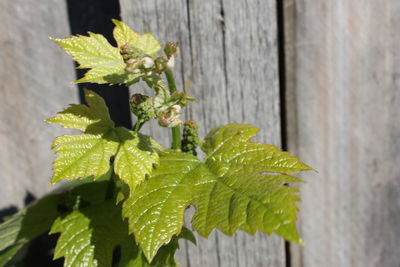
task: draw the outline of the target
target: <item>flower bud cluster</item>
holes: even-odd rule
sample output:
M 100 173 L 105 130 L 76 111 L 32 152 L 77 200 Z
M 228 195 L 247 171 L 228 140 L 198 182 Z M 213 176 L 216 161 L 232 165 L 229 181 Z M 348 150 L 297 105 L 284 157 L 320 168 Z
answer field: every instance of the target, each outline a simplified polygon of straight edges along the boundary
M 125 44 L 120 47 L 120 53 L 123 58 L 126 65 L 125 70 L 130 73 L 137 74 L 141 73 L 146 76 L 152 75 L 154 73 L 160 74 L 168 68 L 173 68 L 175 60 L 175 56 L 178 51 L 178 46 L 170 42 L 165 45 L 164 51 L 167 56 L 162 56 L 152 57 L 144 53 L 139 49 L 130 44 Z
M 173 68 L 175 64 L 175 58 L 178 53 L 179 49 L 177 45 L 171 42 L 169 42 L 165 45 L 164 50 L 164 51 L 168 59 L 167 63 L 166 64 L 168 68 Z
M 159 113 L 158 120 L 160 126 L 165 127 L 174 127 L 182 124 L 182 120 L 180 118 L 181 111 L 182 109 L 180 105 L 172 105 L 174 106 L 170 107 L 168 111 L 164 113 L 163 112 Z
M 193 155 L 197 155 L 196 149 L 198 146 L 200 142 L 197 123 L 193 120 L 189 120 L 184 124 L 183 133 L 183 138 L 181 143 L 183 153 L 184 151 Z
M 185 93 L 181 92 L 175 92 L 171 95 L 169 91 L 166 88 L 162 87 L 158 90 L 156 97 L 150 97 L 140 94 L 135 94 L 131 97 L 130 102 L 131 109 L 132 113 L 136 115 L 139 122 L 143 123 L 153 118 L 157 119 L 160 126 L 165 127 L 174 127 L 182 124 L 183 123 L 180 116 L 187 103 L 195 101 L 193 98 L 188 97 Z
M 160 90 L 155 98 L 155 106 L 157 110 L 157 116 L 160 126 L 167 127 L 174 127 L 183 123 L 181 119 L 180 120 L 181 111 L 185 108 L 187 103 L 196 101 L 194 99 L 189 97 L 183 92 L 176 91 L 172 94 L 167 90 Z
M 137 116 L 139 122 L 142 123 L 146 122 L 153 118 L 155 114 L 154 108 L 153 106 L 152 99 L 145 95 L 139 94 L 134 94 L 130 99 L 130 108 L 132 113 Z
M 187 103 L 195 101 L 194 99 L 190 98 L 183 92 L 177 92 L 171 93 L 164 85 L 160 75 L 163 72 L 168 68 L 173 68 L 175 57 L 179 50 L 176 44 L 169 42 L 164 47 L 165 56 L 149 56 L 139 49 L 130 44 L 120 45 L 120 52 L 126 64 L 125 70 L 130 73 L 137 74 L 142 74 L 142 78 L 147 84 L 151 88 L 155 89 L 156 95 L 154 98 L 139 94 L 134 94 L 130 100 L 130 105 L 132 113 L 136 115 L 141 124 L 153 118 L 157 119 L 160 126 L 165 127 L 174 127 L 183 124 L 180 116 Z

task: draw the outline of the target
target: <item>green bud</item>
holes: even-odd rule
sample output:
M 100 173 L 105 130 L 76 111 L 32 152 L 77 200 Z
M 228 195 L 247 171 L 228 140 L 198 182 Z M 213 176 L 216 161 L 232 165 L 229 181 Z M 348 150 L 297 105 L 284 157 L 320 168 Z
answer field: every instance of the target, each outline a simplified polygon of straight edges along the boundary
M 126 62 L 130 59 L 137 59 L 142 58 L 145 56 L 143 52 L 139 49 L 130 44 L 126 44 L 121 46 L 120 47 L 120 53 L 122 56 L 125 62 Z
M 182 120 L 180 119 L 178 114 L 174 114 L 174 112 L 168 112 L 170 113 L 165 113 L 161 114 L 158 118 L 159 125 L 163 127 L 167 127 L 169 128 L 177 126 L 182 124 Z
M 140 94 L 135 94 L 131 97 L 130 102 L 130 107 L 133 114 L 137 116 L 139 122 L 145 122 L 151 119 L 155 116 L 155 113 L 152 101 L 152 99 L 147 96 Z
M 139 73 L 142 71 L 139 69 L 141 62 L 142 61 L 135 59 L 131 58 L 126 61 L 126 66 L 125 70 L 128 72 L 133 73 Z
M 164 48 L 164 51 L 166 55 L 168 58 L 169 59 L 177 54 L 178 50 L 178 46 L 175 44 L 171 42 L 170 42 L 166 43 L 166 44 Z
M 131 49 L 132 49 L 132 46 L 128 44 L 126 44 L 121 46 L 120 47 L 120 52 L 121 56 L 125 59 L 123 60 L 127 60 L 131 57 L 129 57 Z
M 171 103 L 177 104 L 184 108 L 185 107 L 187 103 L 194 102 L 196 101 L 196 99 L 189 97 L 183 92 L 181 91 L 177 91 L 173 93 L 170 98 L 169 101 Z
M 158 109 L 159 114 L 158 115 L 159 125 L 163 127 L 174 127 L 182 124 L 182 120 L 179 118 L 181 114 L 180 112 L 183 108 L 179 105 L 173 105 L 168 108 L 166 112 L 161 109 Z
M 182 150 L 184 152 L 186 152 L 196 156 L 197 154 L 196 149 L 199 144 L 200 140 L 199 141 L 198 127 L 197 123 L 193 120 L 188 120 L 184 125 L 183 132 L 183 136 L 181 144 Z
M 167 68 L 168 58 L 161 56 L 159 57 L 157 57 L 154 62 L 155 66 L 155 71 L 160 74 L 161 73 Z

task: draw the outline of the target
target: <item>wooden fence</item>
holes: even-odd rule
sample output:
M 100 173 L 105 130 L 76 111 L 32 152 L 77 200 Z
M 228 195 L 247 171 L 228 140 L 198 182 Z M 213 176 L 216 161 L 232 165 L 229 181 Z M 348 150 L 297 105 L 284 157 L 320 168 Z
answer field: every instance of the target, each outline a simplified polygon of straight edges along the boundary
M 40 196 L 52 189 L 48 185 L 53 154 L 50 150 L 51 140 L 66 130 L 46 125 L 43 121 L 68 104 L 81 101 L 81 89 L 70 83 L 78 75 L 70 58 L 48 40 L 48 36 L 65 37 L 71 34 L 82 34 L 89 30 L 111 36 L 111 18 L 121 18 L 138 31 L 150 31 L 163 41 L 178 41 L 182 47 L 176 70 L 179 87 L 201 101 L 187 111 L 187 117 L 198 121 L 204 134 L 205 130 L 229 122 L 253 123 L 262 129 L 259 140 L 287 148 L 319 171 L 305 175 L 308 184 L 302 185 L 299 228 L 306 246 L 288 245 L 280 237 L 263 235 L 249 236 L 239 232 L 233 239 L 216 232 L 207 241 L 199 237 L 198 247 L 184 242 L 178 256 L 181 266 L 250 267 L 264 266 L 277 267 L 328 267 L 371 266 L 400 267 L 400 70 L 400 1 L 394 0 L 122 0 L 1 0 L 0 5 L 0 201 L 1 216 L 21 207 L 34 196 Z M 104 95 L 113 112 L 112 117 L 120 125 L 131 125 L 130 115 L 127 109 L 129 92 L 139 87 L 130 88 L 86 85 Z M 145 129 L 163 143 L 167 142 L 164 132 L 151 125 Z

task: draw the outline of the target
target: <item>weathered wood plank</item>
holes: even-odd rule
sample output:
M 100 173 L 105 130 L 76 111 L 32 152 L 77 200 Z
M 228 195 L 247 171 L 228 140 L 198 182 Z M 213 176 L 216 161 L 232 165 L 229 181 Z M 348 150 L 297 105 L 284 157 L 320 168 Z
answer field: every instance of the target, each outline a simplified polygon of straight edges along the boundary
M 161 40 L 179 41 L 181 45 L 181 54 L 175 70 L 179 86 L 186 85 L 185 90 L 201 102 L 192 105 L 186 114 L 200 123 L 202 136 L 211 128 L 230 122 L 252 123 L 261 127 L 260 140 L 280 145 L 279 93 L 278 88 L 277 67 L 276 26 L 275 1 L 270 0 L 264 1 L 213 1 L 209 0 L 197 1 L 186 0 L 158 1 L 153 0 L 141 1 L 121 0 L 122 18 L 138 31 L 151 31 Z M 272 266 L 277 267 L 285 265 L 284 248 L 283 240 L 275 236 L 269 237 L 259 234 L 254 237 L 239 232 L 233 239 L 218 233 L 213 233 L 208 240 L 198 237 L 198 247 L 185 243 L 184 248 L 179 254 L 181 266 L 252 266 Z M 150 131 L 160 140 L 166 144 L 165 132 L 151 126 Z
M 71 60 L 63 53 L 48 39 L 48 35 L 59 36 L 65 36 L 69 35 L 68 18 L 64 1 L 5 0 L 0 2 L 0 119 L 0 179 L 1 183 L 0 192 L 0 209 L 11 205 L 22 206 L 24 198 L 28 192 L 36 196 L 40 195 L 49 190 L 49 184 L 53 154 L 50 147 L 53 138 L 63 132 L 60 128 L 46 126 L 43 120 L 54 114 L 62 107 L 78 101 L 77 90 L 69 83 L 75 79 L 75 74 Z
M 288 0 L 286 4 L 286 44 L 288 73 L 287 94 L 293 101 L 288 104 L 289 150 L 296 150 L 299 156 L 318 170 L 319 174 L 307 175 L 309 183 L 302 188 L 301 231 L 306 245 L 298 250 L 292 266 L 331 267 L 370 267 L 375 266 L 396 267 L 400 265 L 398 253 L 400 245 L 400 202 L 398 197 L 400 190 L 400 122 L 400 53 L 398 47 L 400 40 L 400 2 L 395 0 L 375 1 L 371 0 L 363 1 Z

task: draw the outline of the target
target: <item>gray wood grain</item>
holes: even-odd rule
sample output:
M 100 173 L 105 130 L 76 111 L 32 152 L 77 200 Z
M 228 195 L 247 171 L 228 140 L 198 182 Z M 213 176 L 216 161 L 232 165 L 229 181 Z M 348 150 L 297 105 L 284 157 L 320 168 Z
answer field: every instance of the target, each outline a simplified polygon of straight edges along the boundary
M 50 148 L 53 137 L 64 132 L 59 128 L 46 125 L 43 120 L 54 114 L 64 106 L 78 101 L 77 90 L 69 83 L 75 79 L 73 65 L 70 59 L 63 53 L 48 39 L 48 35 L 57 36 L 67 36 L 69 32 L 67 13 L 64 1 L 2 0 L 0 4 L 0 147 L 0 209 L 13 205 L 21 207 L 28 191 L 37 197 L 52 188 L 48 186 L 50 179 L 53 154 Z
M 292 247 L 293 266 L 323 267 L 379 267 L 400 267 L 399 249 L 400 245 L 400 153 L 400 49 L 400 2 L 396 0 L 375 1 L 371 0 L 362 1 L 290 0 L 286 2 L 286 30 L 287 72 L 288 116 L 289 150 L 295 150 L 304 161 L 317 169 L 319 174 L 307 174 L 308 184 L 302 186 L 301 231 L 306 245 L 301 248 Z
M 150 31 L 163 41 L 179 41 L 182 50 L 175 71 L 179 87 L 198 99 L 198 103 L 192 104 L 187 113 L 188 117 L 198 121 L 203 135 L 212 128 L 230 122 L 249 123 L 259 126 L 261 130 L 258 140 L 280 145 L 279 93 L 278 88 L 277 66 L 276 27 L 275 1 L 269 0 L 250 1 L 242 0 L 226 0 L 220 1 L 204 0 L 200 1 L 184 0 L 157 1 L 153 0 L 141 1 L 121 0 L 122 18 L 138 31 Z M 241 267 L 272 266 L 276 267 L 285 266 L 284 243 L 280 237 L 260 235 L 250 236 L 239 232 L 233 239 L 215 232 L 206 240 L 198 236 L 198 247 L 185 243 L 179 255 L 180 266 Z M 154 135 L 166 145 L 165 131 L 151 125 L 146 130 Z M 141 90 L 136 86 L 134 90 Z

